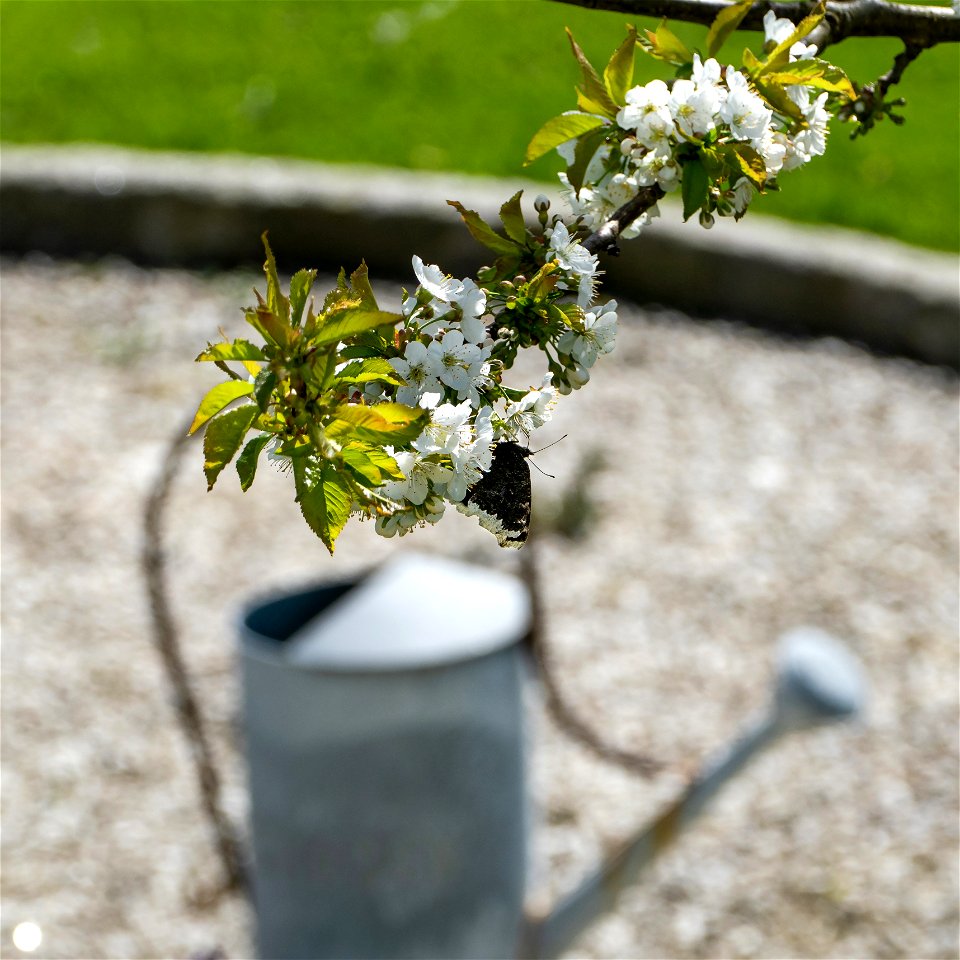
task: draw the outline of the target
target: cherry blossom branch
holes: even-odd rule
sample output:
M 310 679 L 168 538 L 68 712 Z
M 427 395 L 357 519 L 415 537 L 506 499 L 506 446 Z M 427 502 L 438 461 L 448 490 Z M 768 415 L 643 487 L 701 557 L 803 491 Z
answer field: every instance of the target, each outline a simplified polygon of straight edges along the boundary
M 659 185 L 655 184 L 641 189 L 636 196 L 618 209 L 613 214 L 603 225 L 583 241 L 583 245 L 589 252 L 594 254 L 602 252 L 615 256 L 619 253 L 618 239 L 621 232 L 664 197 L 665 193 Z
M 817 44 L 821 51 L 828 45 L 852 37 L 896 37 L 924 49 L 944 42 L 960 42 L 960 17 L 948 6 L 928 6 L 894 3 L 883 0 L 827 0 L 825 22 L 810 34 L 808 42 Z M 727 0 L 554 0 L 586 8 L 602 10 L 709 25 L 723 9 L 733 4 Z M 775 0 L 758 0 L 740 24 L 740 29 L 763 30 L 763 16 L 771 9 L 777 17 L 798 23 L 814 9 L 815 4 L 809 0 L 794 3 Z

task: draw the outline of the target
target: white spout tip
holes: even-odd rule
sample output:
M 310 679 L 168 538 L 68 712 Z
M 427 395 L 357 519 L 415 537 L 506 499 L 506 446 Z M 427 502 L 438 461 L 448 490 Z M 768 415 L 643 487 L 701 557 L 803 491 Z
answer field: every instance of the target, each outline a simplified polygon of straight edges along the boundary
M 825 631 L 810 626 L 802 626 L 789 631 L 780 638 L 778 663 L 777 711 L 779 718 L 789 726 L 798 728 L 835 720 L 851 718 L 861 712 L 866 698 L 866 684 L 860 663 L 842 644 Z

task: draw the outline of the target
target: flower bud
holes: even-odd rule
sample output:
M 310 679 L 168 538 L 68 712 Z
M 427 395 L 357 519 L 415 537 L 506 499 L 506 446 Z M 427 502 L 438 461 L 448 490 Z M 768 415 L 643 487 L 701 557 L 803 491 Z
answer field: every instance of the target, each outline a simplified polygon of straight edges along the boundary
M 710 229 L 715 223 L 715 218 L 708 212 L 702 209 L 699 216 L 699 223 L 706 229 Z
M 534 201 L 534 209 L 539 213 L 545 213 L 550 208 L 550 200 L 543 194 L 539 194 Z

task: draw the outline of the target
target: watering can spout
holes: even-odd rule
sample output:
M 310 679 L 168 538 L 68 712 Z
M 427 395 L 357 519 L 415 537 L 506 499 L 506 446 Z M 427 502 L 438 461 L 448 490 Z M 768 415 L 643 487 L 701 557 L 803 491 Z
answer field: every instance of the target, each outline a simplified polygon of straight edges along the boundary
M 518 956 L 529 958 L 554 958 L 560 956 L 589 925 L 614 908 L 621 892 L 701 813 L 723 784 L 746 766 L 759 752 L 787 733 L 854 717 L 864 708 L 865 684 L 859 663 L 838 641 L 823 631 L 810 627 L 798 627 L 781 636 L 775 689 L 769 713 L 745 731 L 734 744 L 711 758 L 674 803 L 608 859 L 546 917 L 528 919 Z

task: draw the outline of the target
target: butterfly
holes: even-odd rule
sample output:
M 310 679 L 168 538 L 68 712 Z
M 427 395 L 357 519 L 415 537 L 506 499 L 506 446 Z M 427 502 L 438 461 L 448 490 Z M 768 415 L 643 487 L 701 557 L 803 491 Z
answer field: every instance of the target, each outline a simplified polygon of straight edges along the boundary
M 512 441 L 501 441 L 495 448 L 490 468 L 475 485 L 469 488 L 460 509 L 468 516 L 477 516 L 481 525 L 495 534 L 501 547 L 520 548 L 527 540 L 530 525 L 532 489 L 530 471 L 527 459 L 534 453 L 530 449 Z

